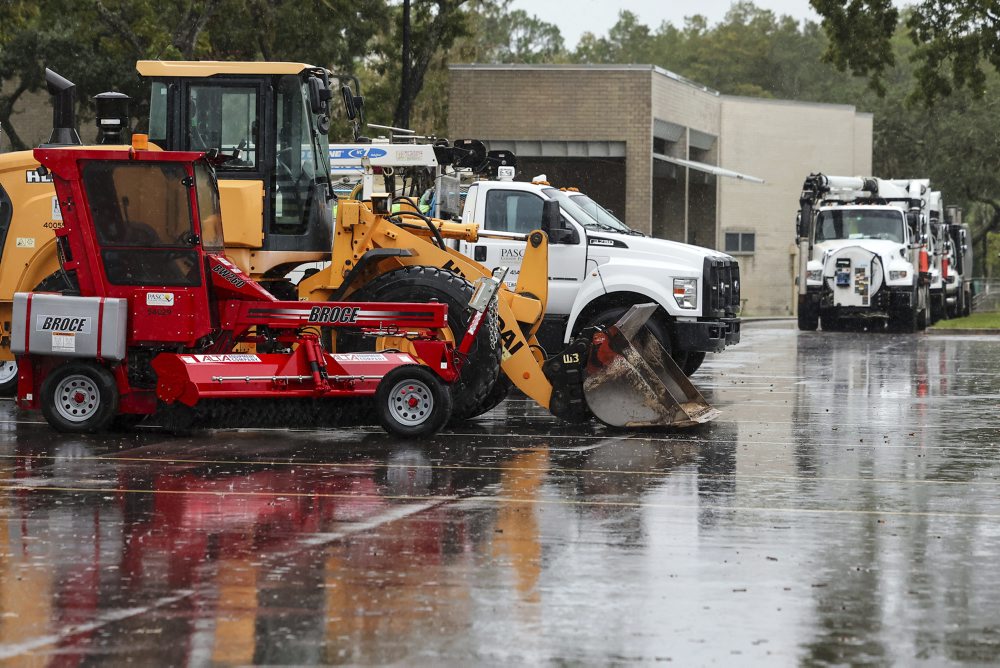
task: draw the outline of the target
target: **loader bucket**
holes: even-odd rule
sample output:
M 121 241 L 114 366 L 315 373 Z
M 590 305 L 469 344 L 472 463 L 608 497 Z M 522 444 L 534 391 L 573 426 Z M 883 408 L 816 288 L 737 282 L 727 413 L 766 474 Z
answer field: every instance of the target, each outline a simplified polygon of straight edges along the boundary
M 613 325 L 595 334 L 586 365 L 583 390 L 588 407 L 598 419 L 609 425 L 619 427 L 686 427 L 710 421 L 719 415 L 719 411 L 711 407 L 702 395 L 644 325 L 658 306 L 651 303 L 633 306 Z

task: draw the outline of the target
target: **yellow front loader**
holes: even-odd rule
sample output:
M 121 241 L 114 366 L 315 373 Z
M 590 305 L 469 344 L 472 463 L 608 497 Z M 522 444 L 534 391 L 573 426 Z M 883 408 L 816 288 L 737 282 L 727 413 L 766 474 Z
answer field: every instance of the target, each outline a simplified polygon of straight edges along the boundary
M 567 421 L 584 421 L 593 415 L 611 426 L 688 426 L 712 420 L 717 414 L 662 348 L 643 326 L 656 308 L 655 304 L 633 307 L 619 322 L 603 331 L 585 331 L 565 350 L 546 358 L 535 337 L 544 316 L 548 289 L 548 231 L 561 224 L 557 201 L 545 202 L 540 228 L 527 235 L 526 251 L 514 290 L 501 285 L 496 298 L 497 329 L 484 328 L 488 337 L 495 331 L 500 344 L 500 364 L 505 377 L 535 402 Z M 299 298 L 310 301 L 346 299 L 385 301 L 432 298 L 448 300 L 439 283 L 430 283 L 423 279 L 451 274 L 469 285 L 492 276 L 489 269 L 444 244 L 443 239 L 478 240 L 478 226 L 432 219 L 409 207 L 390 215 L 390 197 L 376 194 L 370 202 L 343 199 L 338 206 L 331 263 L 299 283 Z M 494 407 L 506 393 L 506 382 L 491 377 L 488 361 L 495 348 L 486 346 L 474 363 L 478 365 L 466 382 L 465 390 L 469 395 L 464 415 L 472 416 Z M 404 340 L 386 336 L 377 343 L 382 349 L 400 347 Z M 457 300 L 453 308 L 460 318 L 465 305 Z

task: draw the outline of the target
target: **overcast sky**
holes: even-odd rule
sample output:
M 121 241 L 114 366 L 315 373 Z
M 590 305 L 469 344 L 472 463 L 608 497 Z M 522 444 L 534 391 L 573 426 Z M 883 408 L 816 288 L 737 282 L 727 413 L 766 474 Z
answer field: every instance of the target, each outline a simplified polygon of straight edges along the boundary
M 701 14 L 707 17 L 710 25 L 722 20 L 732 4 L 732 0 L 617 0 L 512 0 L 511 9 L 521 9 L 559 27 L 567 48 L 574 48 L 581 35 L 587 31 L 604 36 L 608 29 L 616 23 L 619 10 L 626 9 L 636 14 L 640 20 L 654 30 L 665 20 L 681 28 L 686 16 Z M 757 7 L 770 10 L 779 15 L 789 15 L 800 21 L 806 19 L 818 22 L 819 18 L 809 5 L 808 0 L 753 0 Z

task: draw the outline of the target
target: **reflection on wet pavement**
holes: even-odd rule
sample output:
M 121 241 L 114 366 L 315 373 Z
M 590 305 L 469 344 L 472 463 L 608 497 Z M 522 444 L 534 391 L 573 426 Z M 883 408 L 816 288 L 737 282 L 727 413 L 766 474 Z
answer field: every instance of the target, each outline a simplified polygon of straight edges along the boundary
M 993 566 L 1000 543 L 996 346 L 990 338 L 799 333 L 779 323 L 746 327 L 742 344 L 709 361 L 695 380 L 724 417 L 695 431 L 648 434 L 563 426 L 521 398 L 427 443 L 400 443 L 372 430 L 221 431 L 178 439 L 150 428 L 131 435 L 84 439 L 53 434 L 38 418 L 0 402 L 0 660 L 15 665 L 79 664 L 395 664 L 681 663 L 936 663 L 1000 660 L 1000 577 Z

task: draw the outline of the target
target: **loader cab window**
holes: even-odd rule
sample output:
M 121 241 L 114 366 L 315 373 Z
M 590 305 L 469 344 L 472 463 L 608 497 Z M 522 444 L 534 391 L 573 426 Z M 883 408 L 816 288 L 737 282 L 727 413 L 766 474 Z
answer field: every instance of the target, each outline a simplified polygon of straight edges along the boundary
M 905 243 L 905 222 L 902 213 L 888 210 L 843 210 L 834 209 L 822 211 L 818 214 L 815 242 L 845 239 L 879 239 L 901 243 Z
M 275 103 L 276 113 L 274 189 L 272 197 L 273 217 L 273 232 L 281 234 L 302 234 L 308 230 L 313 198 L 322 196 L 330 175 L 328 138 L 313 131 L 313 118 L 310 106 L 308 84 L 298 76 L 288 75 L 279 78 Z
M 184 129 L 186 149 L 194 151 L 206 151 L 215 147 L 224 155 L 232 155 L 238 151 L 237 158 L 228 161 L 219 169 L 223 171 L 255 171 L 258 166 L 259 155 L 258 88 L 246 86 L 222 86 L 214 85 L 190 85 L 187 100 L 187 114 L 188 126 Z M 153 125 L 153 114 L 159 110 L 151 108 L 151 133 Z M 157 97 L 155 87 L 152 92 L 154 104 Z
M 192 247 L 193 231 L 189 182 L 184 183 L 188 175 L 183 164 L 165 162 L 99 161 L 86 164 L 83 170 L 83 181 L 108 281 L 116 285 L 198 286 L 201 280 L 197 253 Z
M 164 82 L 154 81 L 151 86 L 149 126 L 148 130 L 149 141 L 161 147 L 167 147 L 168 119 L 168 87 Z

